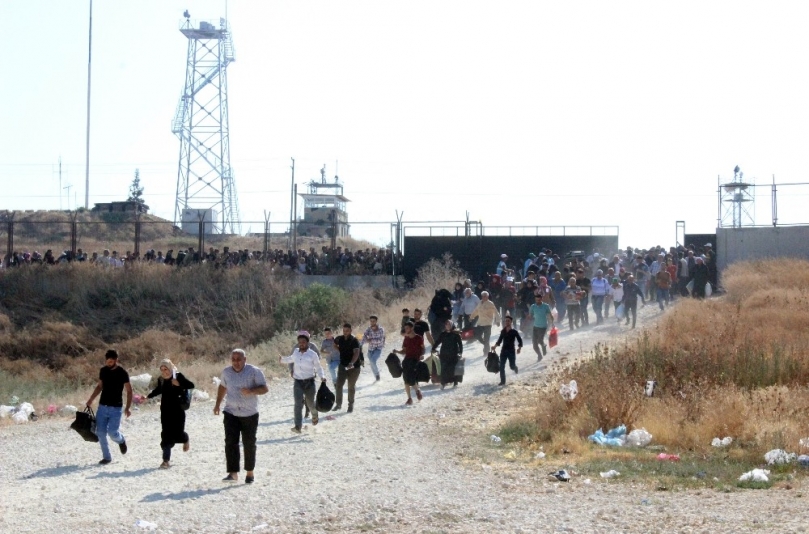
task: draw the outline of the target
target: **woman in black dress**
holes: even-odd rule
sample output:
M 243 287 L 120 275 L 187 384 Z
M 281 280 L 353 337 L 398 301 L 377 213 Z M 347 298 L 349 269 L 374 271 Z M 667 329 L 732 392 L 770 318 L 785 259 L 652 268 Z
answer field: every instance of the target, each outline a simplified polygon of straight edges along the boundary
M 184 431 L 185 419 L 185 411 L 183 407 L 186 392 L 194 389 L 195 385 L 177 371 L 170 359 L 163 359 L 160 364 L 161 375 L 158 379 L 158 383 L 155 389 L 149 393 L 148 398 L 153 398 L 161 394 L 161 447 L 163 451 L 163 461 L 160 466 L 162 470 L 170 467 L 171 450 L 175 444 L 182 443 L 184 452 L 188 451 L 190 447 L 189 435 Z
M 438 337 L 434 346 L 434 350 L 439 350 L 439 358 L 441 362 L 441 390 L 449 383 L 453 383 L 453 387 L 457 386 L 458 382 L 462 381 L 462 376 L 455 376 L 455 367 L 462 355 L 463 349 L 463 343 L 460 334 L 451 320 L 445 321 L 445 328 Z

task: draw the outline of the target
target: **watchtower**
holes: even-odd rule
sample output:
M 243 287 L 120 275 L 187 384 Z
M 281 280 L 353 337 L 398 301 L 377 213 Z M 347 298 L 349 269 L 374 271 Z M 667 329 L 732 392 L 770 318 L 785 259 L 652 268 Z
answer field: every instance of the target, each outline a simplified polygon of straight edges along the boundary
M 211 233 L 240 233 L 240 221 L 237 197 L 230 157 L 227 88 L 227 68 L 235 59 L 231 34 L 227 21 L 220 17 L 218 26 L 208 21 L 192 21 L 187 10 L 179 31 L 188 39 L 185 84 L 172 125 L 172 131 L 180 138 L 180 146 L 174 223 L 190 233 L 198 233 L 200 220 L 211 222 L 203 227 Z
M 343 186 L 339 181 L 339 177 L 335 175 L 333 183 L 328 183 L 325 176 L 326 172 L 325 166 L 320 170 L 321 178 L 320 182 L 313 180 L 307 184 L 309 188 L 307 193 L 299 195 L 304 199 L 304 213 L 302 222 L 298 224 L 299 234 L 320 237 L 347 237 L 349 233 L 349 228 L 346 204 L 349 200 L 343 195 Z
M 739 228 L 743 226 L 752 226 L 754 221 L 753 211 L 754 207 L 753 184 L 744 181 L 744 174 L 737 165 L 734 170 L 734 181 L 719 185 L 719 227 L 725 227 Z

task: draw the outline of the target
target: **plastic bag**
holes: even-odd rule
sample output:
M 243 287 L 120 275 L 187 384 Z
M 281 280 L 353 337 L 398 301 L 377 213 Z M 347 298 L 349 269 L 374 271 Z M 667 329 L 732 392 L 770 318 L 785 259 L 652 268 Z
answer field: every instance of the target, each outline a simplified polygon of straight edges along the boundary
M 791 463 L 797 460 L 797 455 L 794 453 L 788 453 L 782 449 L 774 449 L 765 454 L 764 458 L 768 465 L 779 465 Z
M 743 482 L 747 481 L 762 482 L 768 482 L 768 476 L 771 472 L 769 470 L 759 469 L 754 469 L 740 476 L 739 481 Z
M 650 443 L 652 439 L 652 435 L 647 431 L 644 428 L 632 430 L 626 437 L 625 445 L 633 447 L 645 447 Z
M 564 384 L 560 387 L 559 391 L 562 396 L 565 400 L 572 401 L 576 397 L 578 393 L 577 384 L 575 380 L 571 380 L 569 384 Z
M 315 402 L 317 410 L 323 412 L 327 412 L 331 410 L 335 401 L 335 395 L 328 387 L 325 382 L 321 382 L 316 397 L 316 402 Z
M 151 375 L 147 373 L 130 377 L 130 383 L 133 388 L 138 387 L 143 389 L 148 388 L 152 379 Z
M 689 294 L 693 293 L 694 287 L 694 280 L 692 280 L 687 283 L 686 288 L 689 293 Z
M 615 314 L 617 319 L 621 320 L 625 318 L 625 308 L 623 303 L 621 303 L 616 310 Z
M 732 442 L 733 438 L 729 436 L 721 439 L 717 437 L 712 439 L 711 445 L 718 448 L 725 447 L 729 446 Z
M 710 297 L 711 296 L 713 291 L 710 282 L 707 282 L 705 286 L 705 295 L 706 297 Z
M 558 329 L 554 326 L 551 330 L 549 336 L 548 344 L 549 348 L 554 348 L 558 343 Z
M 588 437 L 588 440 L 601 445 L 614 446 L 624 446 L 626 439 L 626 428 L 624 424 L 609 430 L 605 435 L 602 429 L 598 429 L 594 434 Z
M 551 310 L 551 314 L 554 321 L 558 320 L 558 315 L 559 315 L 557 310 L 554 306 Z

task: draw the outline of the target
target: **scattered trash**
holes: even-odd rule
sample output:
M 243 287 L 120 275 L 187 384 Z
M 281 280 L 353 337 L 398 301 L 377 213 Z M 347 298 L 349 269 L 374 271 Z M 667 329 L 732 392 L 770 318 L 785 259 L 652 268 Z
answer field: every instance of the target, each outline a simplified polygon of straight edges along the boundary
M 570 478 L 569 474 L 566 470 L 562 469 L 561 469 L 554 473 L 550 473 L 549 476 L 553 477 L 557 480 L 563 482 L 569 482 Z
M 138 520 L 135 524 L 136 527 L 142 528 L 148 530 L 156 530 L 157 528 L 157 524 L 148 521 L 142 520 Z
M 657 382 L 654 380 L 648 380 L 646 383 L 644 390 L 646 396 L 649 397 L 653 397 L 654 395 L 655 390 L 657 386 Z
M 255 531 L 264 529 L 268 527 L 269 525 L 266 523 L 262 523 L 251 528 L 252 531 Z
M 626 436 L 626 429 L 625 425 L 619 425 L 621 426 L 611 429 L 605 435 L 600 427 L 594 434 L 588 437 L 588 440 L 601 445 L 616 446 L 622 446 L 625 444 Z
M 0 405 L 0 419 L 1 419 L 9 417 L 13 414 L 15 410 L 14 406 Z
M 208 393 L 204 391 L 196 389 L 194 389 L 192 395 L 193 399 L 196 401 L 206 401 L 210 400 L 210 397 Z
M 501 438 L 495 435 L 491 435 L 491 437 L 490 438 L 492 443 L 499 444 L 502 442 Z
M 678 455 L 674 454 L 661 453 L 655 457 L 659 460 L 664 461 L 680 461 L 680 457 Z
M 336 420 L 335 416 L 329 415 L 326 418 L 326 420 L 332 421 Z
M 18 411 L 13 414 L 12 419 L 16 424 L 23 424 L 28 422 L 29 421 L 29 417 L 26 413 Z
M 583 480 L 583 484 L 587 484 L 587 485 L 591 484 L 591 479 L 588 478 L 588 479 Z
M 148 399 L 147 398 L 146 396 L 138 394 L 134 394 L 136 395 L 133 395 L 133 403 L 136 405 L 140 405 L 146 403 Z
M 730 445 L 732 443 L 733 439 L 733 438 L 728 436 L 726 437 L 721 439 L 717 437 L 712 439 L 711 445 L 714 447 L 726 447 Z
M 801 466 L 805 467 L 809 467 L 809 455 L 802 455 L 798 456 L 797 461 Z
M 76 406 L 70 405 L 66 405 L 60 409 L 59 413 L 63 415 L 71 415 L 76 414 L 77 410 Z
M 512 450 L 505 454 L 504 453 L 504 458 L 509 459 L 516 459 L 517 456 L 515 451 Z
M 571 380 L 569 384 L 565 385 L 564 383 L 560 388 L 559 391 L 562 396 L 565 400 L 572 401 L 577 396 L 578 392 L 577 383 L 575 380 Z
M 797 455 L 794 453 L 788 453 L 782 449 L 774 449 L 765 454 L 764 458 L 768 465 L 781 465 L 791 463 L 797 460 Z
M 540 451 L 535 456 L 536 459 L 543 459 L 547 456 L 546 455 L 544 452 Z
M 641 429 L 634 429 L 626 436 L 625 443 L 626 446 L 635 447 L 644 447 L 648 445 L 652 439 L 652 435 L 642 427 Z
M 20 400 L 18 396 L 15 395 L 11 397 L 10 402 L 11 405 L 15 405 L 15 406 L 20 403 Z
M 754 469 L 740 476 L 739 481 L 742 482 L 750 481 L 755 482 L 769 482 L 768 476 L 771 472 L 769 470 L 759 469 Z
M 619 472 L 615 470 L 611 470 L 607 472 L 601 472 L 600 475 L 603 478 L 609 479 L 610 478 L 614 478 L 618 476 L 620 476 L 620 472 Z
M 220 378 L 216 377 L 213 377 L 212 380 L 212 384 L 217 388 L 220 386 L 221 382 Z
M 651 505 L 651 501 L 648 499 L 642 499 L 640 502 L 641 505 L 645 505 L 646 506 Z
M 56 405 L 50 404 L 47 408 L 47 413 L 50 415 L 52 415 L 56 413 L 57 412 L 57 408 Z
M 34 413 L 34 408 L 32 404 L 25 402 L 24 402 L 17 408 L 16 413 L 21 413 L 19 412 L 25 413 L 26 417 L 27 417 Z
M 799 445 L 804 448 L 809 448 L 809 437 L 805 438 L 801 438 L 799 441 Z
M 132 387 L 139 387 L 144 389 L 149 387 L 152 379 L 151 375 L 147 373 L 130 377 L 130 383 Z
M 704 471 L 700 471 L 695 474 L 697 479 L 703 479 L 707 477 L 707 473 Z

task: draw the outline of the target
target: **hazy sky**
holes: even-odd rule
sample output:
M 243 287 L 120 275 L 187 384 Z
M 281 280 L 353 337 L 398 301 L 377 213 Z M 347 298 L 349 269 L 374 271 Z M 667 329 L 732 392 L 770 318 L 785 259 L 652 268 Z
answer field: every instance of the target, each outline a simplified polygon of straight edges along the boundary
M 383 243 L 397 208 L 406 220 L 462 220 L 466 211 L 486 225 L 620 225 L 621 246 L 673 245 L 676 220 L 685 220 L 688 232 L 713 232 L 717 217 L 717 174 L 729 181 L 736 164 L 755 182 L 808 182 L 806 156 L 809 145 L 809 2 L 728 2 L 359 1 L 229 1 L 228 10 L 237 59 L 228 69 L 232 161 L 243 221 L 260 221 L 267 209 L 275 222 L 289 219 L 290 157 L 295 157 L 299 184 L 317 178 L 324 162 L 331 178 L 338 160 L 352 221 L 383 221 L 378 226 L 355 226 L 352 233 Z M 125 198 L 135 168 L 140 168 L 146 200 L 155 215 L 173 218 L 179 142 L 169 129 L 184 82 L 187 40 L 178 30 L 184 8 L 196 19 L 216 20 L 225 14 L 225 0 L 94 0 L 90 204 Z M 1 0 L 4 53 L 0 55 L 0 189 L 5 209 L 58 209 L 83 205 L 87 58 L 88 0 Z M 778 200 L 781 222 L 801 222 L 809 188 L 783 188 Z M 761 188 L 754 210 L 758 223 L 770 222 L 770 193 Z M 56 161 L 63 159 L 63 186 L 72 185 L 69 200 L 60 189 Z M 242 230 L 260 230 L 261 224 L 245 222 Z

